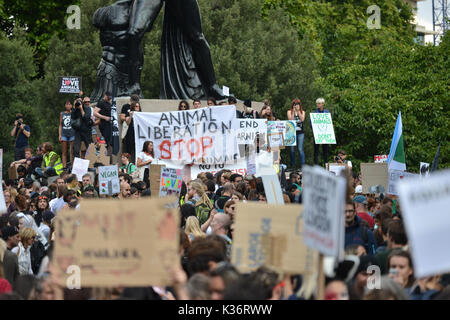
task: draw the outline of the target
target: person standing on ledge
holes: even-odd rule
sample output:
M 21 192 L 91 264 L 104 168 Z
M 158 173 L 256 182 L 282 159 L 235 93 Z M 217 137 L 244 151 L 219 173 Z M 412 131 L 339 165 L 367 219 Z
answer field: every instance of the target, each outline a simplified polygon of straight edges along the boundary
M 324 109 L 325 101 L 323 98 L 317 98 L 316 103 L 317 107 L 314 112 L 317 113 L 331 113 L 326 109 Z M 323 158 L 324 163 L 325 165 L 328 161 L 328 144 L 322 144 Z M 314 164 L 318 166 L 319 160 L 318 162 L 319 150 L 319 145 L 315 143 L 314 144 Z
M 28 148 L 29 144 L 28 140 L 30 136 L 30 127 L 23 122 L 23 114 L 17 114 L 15 119 L 14 126 L 11 132 L 11 136 L 16 138 L 15 143 L 15 159 L 13 160 L 17 161 L 25 158 L 25 149 Z

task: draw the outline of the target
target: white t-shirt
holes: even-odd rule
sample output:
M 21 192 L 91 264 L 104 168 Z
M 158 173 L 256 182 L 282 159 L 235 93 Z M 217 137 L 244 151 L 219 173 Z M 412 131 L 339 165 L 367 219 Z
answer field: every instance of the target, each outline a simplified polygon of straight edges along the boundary
M 49 204 L 50 210 L 55 214 L 66 205 L 66 201 L 65 203 L 63 197 L 59 197 L 61 198 L 57 198 L 50 201 Z
M 50 240 L 49 237 L 50 233 L 50 229 L 49 226 L 48 226 L 43 223 L 41 223 L 41 225 L 39 227 L 39 232 L 40 230 L 43 235 L 44 235 L 48 242 Z
M 142 162 L 146 162 L 152 160 L 152 164 L 153 162 L 154 158 L 144 152 L 142 152 L 140 153 L 139 154 L 137 158 L 141 159 Z M 150 168 L 150 163 L 148 166 L 149 170 Z

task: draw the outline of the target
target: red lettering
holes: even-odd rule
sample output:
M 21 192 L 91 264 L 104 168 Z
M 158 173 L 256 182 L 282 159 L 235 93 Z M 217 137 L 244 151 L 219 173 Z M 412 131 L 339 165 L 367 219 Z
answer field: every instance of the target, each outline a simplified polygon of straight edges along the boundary
M 171 154 L 170 147 L 171 149 L 171 144 L 170 140 L 164 140 L 160 145 L 159 147 L 161 156 L 161 159 L 167 159 L 165 160 L 171 159 L 172 155 Z M 163 153 L 164 151 L 166 154 L 165 156 Z
M 200 151 L 200 144 L 197 140 L 192 138 L 192 139 L 189 140 L 186 145 L 187 150 L 191 158 L 195 156 L 196 157 L 197 157 Z M 195 152 L 193 152 L 191 147 L 192 145 L 193 142 L 195 145 Z
M 211 137 L 205 136 L 207 137 L 202 137 L 200 138 L 201 142 L 202 150 L 202 157 L 204 157 L 206 156 L 205 151 L 206 149 L 214 147 L 213 146 L 213 139 Z M 209 144 L 207 145 L 205 145 L 205 140 L 209 140 Z
M 185 141 L 181 139 L 180 140 L 176 140 L 174 143 L 174 147 L 175 146 L 179 145 L 178 152 L 178 156 L 177 160 L 181 159 L 181 151 L 182 145 L 181 143 Z

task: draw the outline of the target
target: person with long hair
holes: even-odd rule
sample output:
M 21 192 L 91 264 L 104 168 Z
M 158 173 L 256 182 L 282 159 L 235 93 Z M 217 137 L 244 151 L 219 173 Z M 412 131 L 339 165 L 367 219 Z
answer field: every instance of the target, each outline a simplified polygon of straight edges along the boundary
M 150 186 L 149 175 L 150 177 L 150 165 L 154 159 L 154 146 L 152 141 L 145 141 L 143 147 L 142 152 L 138 155 L 137 160 L 137 167 L 140 168 L 145 168 L 142 181 L 143 180 L 146 184 L 147 188 L 151 187 Z
M 178 111 L 189 110 L 190 108 L 189 104 L 186 100 L 182 100 L 182 102 L 181 100 L 178 106 Z
M 206 236 L 206 234 L 201 230 L 198 218 L 194 216 L 191 216 L 186 219 L 185 229 L 185 233 L 187 234 L 191 241 L 195 239 L 196 238 L 201 238 Z
M 62 146 L 62 159 L 63 167 L 66 168 L 67 166 L 67 152 L 69 147 L 70 161 L 73 165 L 74 154 L 73 153 L 73 142 L 75 139 L 75 131 L 72 127 L 72 121 L 71 117 L 72 111 L 72 104 L 70 100 L 67 100 L 65 104 L 65 111 L 60 113 L 59 134 L 59 140 Z
M 133 116 L 135 112 L 142 112 L 142 110 L 141 106 L 139 102 L 132 102 L 130 106 L 130 108 L 129 115 L 125 117 L 125 122 L 126 122 L 128 126 L 128 130 L 125 137 L 123 141 L 124 143 L 124 152 L 130 154 L 132 159 L 136 158 L 135 157 L 135 140 L 134 125 L 134 121 Z
M 205 223 L 208 219 L 210 212 L 213 207 L 209 198 L 205 191 L 204 186 L 200 182 L 192 181 L 188 186 L 188 201 L 195 206 L 195 210 L 197 217 L 199 220 L 201 225 Z
M 19 234 L 21 239 L 19 243 L 16 247 L 11 250 L 14 254 L 16 254 L 18 258 L 19 270 L 20 275 L 33 274 L 30 249 L 34 242 L 37 234 L 32 228 L 23 228 Z
M 302 104 L 300 99 L 297 98 L 292 101 L 291 109 L 287 111 L 287 115 L 288 119 L 295 122 L 296 132 L 296 140 L 297 146 L 293 146 L 290 147 L 290 155 L 291 165 L 292 169 L 296 169 L 296 160 L 295 149 L 297 148 L 299 154 L 300 168 L 305 164 L 305 156 L 303 148 L 304 138 L 304 130 L 303 126 L 305 119 L 305 112 L 303 109 Z
M 389 276 L 391 278 L 405 289 L 410 289 L 413 285 L 415 280 L 414 275 L 414 269 L 412 261 L 411 256 L 408 252 L 401 249 L 396 249 L 388 256 Z

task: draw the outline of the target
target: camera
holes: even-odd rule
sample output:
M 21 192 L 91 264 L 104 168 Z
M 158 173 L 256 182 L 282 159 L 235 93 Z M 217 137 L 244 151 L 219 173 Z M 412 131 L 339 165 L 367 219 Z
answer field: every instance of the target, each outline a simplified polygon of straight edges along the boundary
M 75 104 L 75 107 L 77 107 L 81 106 L 81 103 L 78 99 Z
M 339 156 L 337 156 L 334 158 L 335 162 L 342 161 L 342 158 Z
M 19 128 L 22 124 L 23 123 L 19 120 L 17 123 L 17 125 Z

